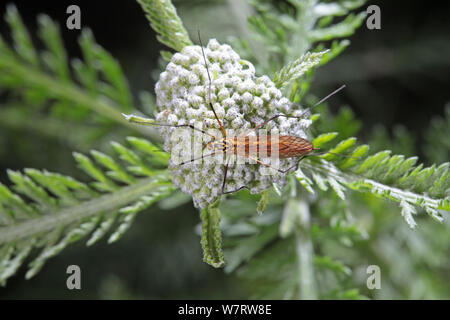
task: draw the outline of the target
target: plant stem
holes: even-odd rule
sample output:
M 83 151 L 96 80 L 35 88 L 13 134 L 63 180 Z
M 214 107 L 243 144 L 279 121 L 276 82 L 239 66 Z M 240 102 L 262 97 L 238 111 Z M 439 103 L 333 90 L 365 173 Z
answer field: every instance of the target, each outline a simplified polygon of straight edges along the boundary
M 315 278 L 314 275 L 314 255 L 313 246 L 310 235 L 310 216 L 309 205 L 306 200 L 300 200 L 297 196 L 297 199 L 290 199 L 298 203 L 294 206 L 298 211 L 297 227 L 295 231 L 296 246 L 296 250 L 298 262 L 298 280 L 299 286 L 298 297 L 301 299 L 317 299 Z

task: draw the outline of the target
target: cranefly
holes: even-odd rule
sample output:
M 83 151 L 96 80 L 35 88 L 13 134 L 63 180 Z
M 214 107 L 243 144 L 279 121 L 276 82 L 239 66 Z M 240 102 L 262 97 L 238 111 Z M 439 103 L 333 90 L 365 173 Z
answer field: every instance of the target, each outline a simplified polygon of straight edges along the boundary
M 200 46 L 189 46 L 174 55 L 156 86 L 157 104 L 160 111 L 156 116 L 157 121 L 133 115 L 126 116 L 128 120 L 135 123 L 160 126 L 165 142 L 165 151 L 171 151 L 174 146 L 169 137 L 175 128 L 184 128 L 199 132 L 211 139 L 205 146 L 208 151 L 196 157 L 187 156 L 189 160 L 170 164 L 175 184 L 181 187 L 183 191 L 192 194 L 196 206 L 203 207 L 221 194 L 232 193 L 247 187 L 253 193 L 258 193 L 269 187 L 273 181 L 283 186 L 285 179 L 285 173 L 296 168 L 301 159 L 316 149 L 306 138 L 304 130 L 310 124 L 310 120 L 305 119 L 312 107 L 303 111 L 295 110 L 286 115 L 292 105 L 266 76 L 255 79 L 253 66 L 248 62 L 243 60 L 227 45 L 220 45 L 212 39 L 204 50 L 199 35 Z M 250 164 L 233 164 L 230 159 L 243 156 L 257 164 L 274 169 L 278 174 L 268 175 Z M 223 164 L 196 161 L 215 156 L 219 154 L 226 156 Z M 263 161 L 276 155 L 280 159 L 279 166 L 275 167 Z M 272 128 L 270 135 L 259 135 L 257 131 L 271 124 Z M 225 128 L 245 130 L 242 135 L 230 135 Z M 219 134 L 212 134 L 203 129 L 204 123 L 208 127 L 218 128 Z M 315 107 L 343 88 L 343 86 L 312 106 Z M 214 119 L 215 125 L 209 120 Z

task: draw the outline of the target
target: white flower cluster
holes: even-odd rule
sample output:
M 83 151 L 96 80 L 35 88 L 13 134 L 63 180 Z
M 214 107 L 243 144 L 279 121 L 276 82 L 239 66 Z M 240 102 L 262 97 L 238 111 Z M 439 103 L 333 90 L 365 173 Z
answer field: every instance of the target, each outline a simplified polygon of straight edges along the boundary
M 273 116 L 281 113 L 296 116 L 301 115 L 301 110 L 284 97 L 271 80 L 266 76 L 256 77 L 254 67 L 250 62 L 240 59 L 239 55 L 228 45 L 221 45 L 213 38 L 204 49 L 211 79 L 211 102 L 219 119 L 225 129 L 236 132 L 253 128 Z M 205 131 L 209 129 L 221 129 L 209 105 L 209 84 L 207 71 L 200 46 L 186 46 L 181 53 L 175 53 L 156 85 L 157 104 L 158 112 L 156 116 L 157 122 L 173 125 L 193 125 Z M 222 186 L 225 169 L 225 163 L 206 159 L 180 165 L 171 160 L 169 165 L 173 178 L 173 182 L 184 192 L 192 195 L 196 207 L 203 208 L 216 199 L 222 192 Z M 258 193 L 270 187 L 273 182 L 281 186 L 287 182 L 284 174 L 266 175 L 267 168 L 254 162 L 239 164 L 235 162 L 231 163 L 228 170 L 225 191 L 235 190 L 246 185 L 252 193 Z M 266 125 L 270 128 L 270 134 L 292 135 L 306 138 L 305 129 L 311 124 L 311 120 L 280 117 Z M 171 135 L 180 128 L 168 127 L 161 127 L 160 132 L 164 139 L 164 149 L 170 153 L 176 147 Z M 279 168 L 286 169 L 295 164 L 295 159 L 280 160 Z M 191 136 L 203 134 L 185 127 L 185 132 Z M 206 143 L 212 138 L 204 134 L 203 150 Z M 187 144 L 184 151 L 190 151 L 191 147 Z M 211 152 L 200 150 L 200 154 L 206 154 Z

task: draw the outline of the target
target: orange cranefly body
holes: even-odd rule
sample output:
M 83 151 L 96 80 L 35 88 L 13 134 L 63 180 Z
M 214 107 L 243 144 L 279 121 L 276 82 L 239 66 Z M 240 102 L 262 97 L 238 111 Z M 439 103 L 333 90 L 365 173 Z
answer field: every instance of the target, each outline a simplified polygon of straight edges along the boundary
M 249 136 L 229 138 L 227 140 L 233 144 L 232 153 L 248 158 L 250 157 L 263 158 L 267 158 L 272 156 L 276 157 L 277 153 L 279 158 L 281 159 L 297 157 L 307 154 L 314 150 L 312 143 L 305 139 L 293 136 Z

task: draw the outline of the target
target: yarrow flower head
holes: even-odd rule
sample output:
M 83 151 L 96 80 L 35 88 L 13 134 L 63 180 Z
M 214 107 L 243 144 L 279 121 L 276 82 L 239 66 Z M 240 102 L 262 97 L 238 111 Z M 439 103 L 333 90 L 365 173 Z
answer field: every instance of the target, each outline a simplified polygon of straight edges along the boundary
M 280 113 L 298 117 L 303 112 L 288 100 L 267 76 L 255 77 L 255 67 L 249 62 L 241 59 L 237 53 L 227 44 L 220 45 L 215 39 L 211 39 L 204 51 L 211 78 L 211 91 L 209 95 L 209 83 L 207 70 L 200 46 L 187 46 L 180 52 L 174 54 L 156 85 L 157 111 L 156 118 L 158 122 L 173 125 L 192 125 L 207 132 L 211 129 L 221 129 L 209 105 L 210 101 L 217 115 L 227 132 L 243 132 L 255 127 L 270 118 Z M 191 150 L 190 142 L 180 146 L 178 140 L 172 138 L 174 132 L 181 128 L 161 127 L 160 132 L 164 139 L 164 149 L 172 154 L 169 166 L 175 184 L 184 192 L 192 195 L 196 207 L 204 208 L 222 194 L 222 184 L 225 171 L 225 163 L 214 157 L 180 165 L 173 160 L 175 148 L 182 153 Z M 279 173 L 267 175 L 267 168 L 254 162 L 241 163 L 236 161 L 229 163 L 225 191 L 235 190 L 243 186 L 248 187 L 253 194 L 262 192 L 274 183 L 283 186 L 286 182 L 286 175 Z M 305 129 L 311 124 L 311 120 L 280 117 L 266 125 L 271 134 L 290 135 L 306 138 Z M 194 153 L 194 158 L 207 153 L 205 145 L 212 137 L 185 127 L 184 135 L 195 136 L 200 135 L 204 139 L 199 154 Z M 280 159 L 278 168 L 286 169 L 295 164 L 296 159 Z

